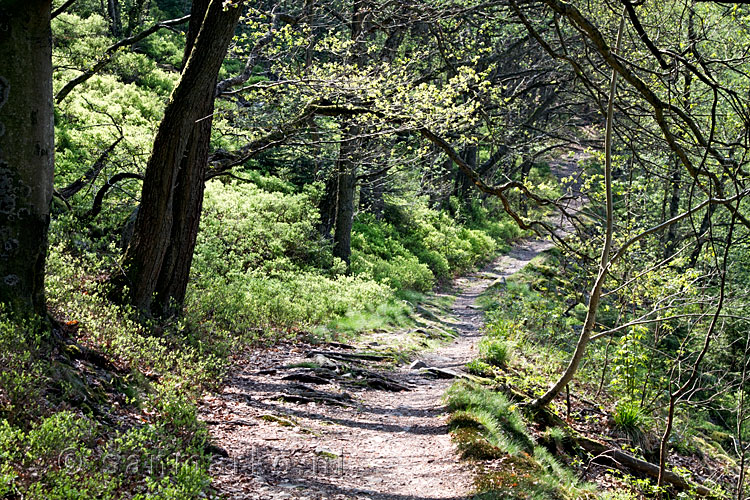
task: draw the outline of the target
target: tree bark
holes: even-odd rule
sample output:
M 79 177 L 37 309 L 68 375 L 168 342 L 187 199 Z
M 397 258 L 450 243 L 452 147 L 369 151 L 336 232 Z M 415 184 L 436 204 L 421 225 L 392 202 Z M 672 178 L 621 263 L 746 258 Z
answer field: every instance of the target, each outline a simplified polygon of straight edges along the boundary
M 131 303 L 141 311 L 161 314 L 165 305 L 182 304 L 199 220 L 203 194 L 203 174 L 205 173 L 210 122 L 206 124 L 206 117 L 211 115 L 217 76 L 241 13 L 241 4 L 224 10 L 222 0 L 211 0 L 199 32 L 178 84 L 172 94 L 156 136 L 151 156 L 148 162 L 142 190 L 141 202 L 132 237 L 123 259 Z M 152 309 L 154 293 L 159 294 L 157 311 Z
M 110 22 L 110 31 L 113 37 L 118 38 L 122 38 L 121 8 L 120 7 L 119 0 L 107 0 L 107 14 L 109 18 Z
M 202 209 L 205 187 L 204 180 L 207 168 L 214 106 L 214 95 L 207 99 L 194 104 L 199 117 L 191 131 L 187 146 L 177 175 L 172 212 L 173 220 L 169 246 L 167 248 L 155 291 L 155 303 L 152 309 L 162 316 L 180 310 L 185 298 Z M 192 7 L 183 65 L 186 65 L 191 53 L 194 48 L 209 5 L 209 0 L 194 0 Z M 211 86 L 215 89 L 217 77 Z
M 468 206 L 473 187 L 471 180 L 461 169 L 457 169 L 457 173 L 455 181 L 455 193 L 463 204 Z M 473 170 L 477 169 L 477 145 L 471 145 L 464 148 L 462 155 L 465 161 Z
M 353 225 L 354 207 L 356 187 L 357 163 L 354 156 L 359 148 L 359 140 L 353 138 L 360 134 L 357 126 L 347 126 L 345 134 L 345 138 L 340 144 L 339 159 L 336 172 L 337 180 L 336 215 L 334 223 L 334 238 L 333 255 L 343 260 L 349 268 L 351 256 L 351 233 Z
M 51 0 L 5 0 L 0 7 L 0 301 L 8 312 L 25 315 L 46 313 L 44 290 L 44 271 L 47 247 L 47 235 L 53 187 L 54 140 L 52 88 L 51 32 L 50 28 Z
M 134 0 L 128 12 L 128 22 L 127 29 L 125 35 L 128 37 L 132 36 L 134 29 L 138 26 L 142 24 L 143 20 L 144 6 L 145 0 Z
M 318 205 L 321 219 L 318 228 L 321 235 L 327 239 L 331 239 L 336 217 L 336 206 L 338 186 L 338 177 L 335 170 L 325 178 L 325 187 L 323 195 Z
M 376 172 L 364 176 L 365 180 L 360 182 L 360 197 L 359 204 L 360 210 L 372 214 L 378 219 L 382 219 L 385 209 L 385 201 L 384 197 L 385 191 L 385 180 L 388 170 L 384 168 Z
M 349 269 L 351 253 L 351 234 L 353 223 L 356 191 L 357 161 L 355 156 L 362 146 L 361 141 L 358 137 L 362 128 L 348 121 L 342 126 L 344 133 L 340 144 L 339 157 L 336 174 L 338 179 L 337 184 L 336 213 L 334 224 L 334 238 L 333 255 L 342 259 Z M 358 68 L 363 64 L 366 55 L 363 42 L 365 19 L 367 15 L 367 0 L 354 0 L 352 7 L 352 14 L 350 26 L 350 36 L 353 43 L 351 51 L 351 64 Z

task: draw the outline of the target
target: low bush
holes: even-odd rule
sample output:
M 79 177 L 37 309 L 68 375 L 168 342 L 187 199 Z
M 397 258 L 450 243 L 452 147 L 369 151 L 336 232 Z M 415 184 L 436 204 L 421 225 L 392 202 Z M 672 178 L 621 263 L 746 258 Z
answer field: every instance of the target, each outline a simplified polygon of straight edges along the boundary
M 186 391 L 190 375 L 167 360 L 161 368 L 173 370 L 156 382 L 125 387 L 132 377 L 98 371 L 88 364 L 79 365 L 71 362 L 56 347 L 56 339 L 50 336 L 48 326 L 18 322 L 0 313 L 0 492 L 3 498 L 55 499 L 116 498 L 195 498 L 207 490 L 209 461 L 206 456 L 207 432 L 197 418 L 195 402 L 198 387 Z M 105 391 L 122 391 L 127 396 L 112 407 Z M 183 354 L 171 358 L 185 369 L 193 358 Z M 193 366 L 190 373 L 208 375 L 209 371 L 205 366 Z M 157 356 L 165 356 L 162 351 L 142 360 L 153 362 Z M 111 425 L 111 418 L 117 419 L 119 426 Z M 108 418 L 101 419 L 103 408 Z

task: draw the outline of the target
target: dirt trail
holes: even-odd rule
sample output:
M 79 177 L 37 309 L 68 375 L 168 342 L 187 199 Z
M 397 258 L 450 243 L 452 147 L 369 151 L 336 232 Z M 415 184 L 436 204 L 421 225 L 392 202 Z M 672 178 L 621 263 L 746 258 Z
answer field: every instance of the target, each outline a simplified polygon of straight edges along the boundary
M 421 371 L 404 366 L 385 372 L 388 378 L 410 387 L 409 391 L 389 392 L 343 384 L 341 379 L 314 386 L 315 391 L 323 391 L 344 406 L 279 400 L 291 389 L 310 389 L 312 384 L 300 385 L 285 379 L 290 364 L 311 360 L 304 355 L 311 345 L 283 345 L 270 349 L 253 351 L 247 356 L 245 369 L 231 376 L 222 393 L 205 397 L 200 416 L 208 423 L 215 444 L 227 452 L 228 457 L 214 457 L 212 468 L 214 485 L 222 496 L 233 499 L 297 498 L 301 499 L 342 498 L 440 499 L 469 497 L 472 491 L 472 473 L 468 465 L 459 461 L 446 427 L 445 409 L 440 398 L 453 380 L 433 378 Z M 420 357 L 428 366 L 459 371 L 464 364 L 476 356 L 476 345 L 481 336 L 482 312 L 475 307 L 476 298 L 497 279 L 501 280 L 519 270 L 540 252 L 550 247 L 551 243 L 538 240 L 527 240 L 518 243 L 512 250 L 478 273 L 458 279 L 454 286 L 460 291 L 452 307 L 453 327 L 459 334 L 456 340 Z

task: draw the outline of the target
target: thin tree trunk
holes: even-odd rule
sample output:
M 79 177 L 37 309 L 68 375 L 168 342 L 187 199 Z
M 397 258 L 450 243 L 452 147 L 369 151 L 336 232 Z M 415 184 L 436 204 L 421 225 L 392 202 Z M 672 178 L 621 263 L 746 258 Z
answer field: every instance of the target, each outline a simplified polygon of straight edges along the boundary
M 454 186 L 454 193 L 462 207 L 470 207 L 470 198 L 473 187 L 470 177 L 459 168 L 456 175 Z M 464 148 L 461 155 L 466 163 L 475 171 L 477 168 L 477 149 L 476 145 L 471 145 Z
M 374 215 L 377 219 L 381 219 L 385 211 L 384 188 L 384 179 L 387 174 L 387 169 L 382 169 L 373 175 L 368 175 L 366 181 L 360 182 L 360 197 L 359 204 L 360 210 Z
M 211 0 L 206 16 L 177 86 L 173 92 L 156 136 L 152 153 L 148 163 L 142 190 L 141 202 L 132 238 L 123 258 L 123 265 L 127 278 L 126 283 L 130 290 L 130 302 L 139 309 L 150 312 L 154 294 L 161 286 L 169 292 L 158 299 L 159 304 L 168 304 L 170 300 L 180 298 L 168 296 L 176 285 L 163 277 L 164 266 L 185 265 L 187 251 L 191 254 L 195 240 L 173 241 L 174 230 L 180 234 L 191 233 L 193 225 L 197 228 L 200 206 L 202 202 L 202 186 L 198 188 L 184 184 L 179 185 L 177 181 L 203 183 L 203 178 L 196 171 L 182 172 L 187 156 L 200 157 L 200 146 L 195 143 L 188 152 L 195 129 L 202 126 L 200 119 L 205 118 L 207 109 L 212 109 L 217 76 L 241 13 L 241 5 L 224 10 L 222 0 Z M 179 214 L 175 227 L 175 209 L 192 211 L 188 214 Z M 184 244 L 183 248 L 169 249 L 172 243 L 179 245 Z
M 672 191 L 669 206 L 669 218 L 676 216 L 679 210 L 681 177 L 682 172 L 679 158 L 675 154 L 674 169 L 671 181 Z M 664 258 L 667 258 L 674 253 L 676 246 L 677 226 L 673 225 L 669 227 L 666 236 Z M 690 71 L 685 71 L 684 82 L 684 92 L 683 101 L 685 109 L 690 109 L 691 104 L 692 74 Z M 694 5 L 692 3 L 688 15 L 688 40 L 691 48 L 696 41 L 695 25 L 694 21 L 695 15 Z
M 138 26 L 140 26 L 143 21 L 144 4 L 145 0 L 133 0 L 133 3 L 128 12 L 128 24 L 125 36 L 128 37 L 132 36 L 134 29 Z
M 720 318 L 726 295 L 726 281 L 727 267 L 736 217 L 733 213 L 726 240 L 720 272 L 719 296 L 715 311 L 705 335 L 702 347 L 690 369 L 690 375 L 680 387 L 674 392 L 670 391 L 669 408 L 666 427 L 660 441 L 659 470 L 657 485 L 659 489 L 663 486 L 666 472 L 666 459 L 669 447 L 669 440 L 673 426 L 674 414 L 676 406 L 692 389 L 695 382 L 699 376 L 699 369 L 707 353 L 716 327 Z M 677 368 L 673 367 L 669 382 L 671 388 L 672 378 Z M 678 373 L 682 372 L 681 368 Z
M 339 156 L 336 174 L 337 180 L 336 214 L 334 225 L 334 240 L 333 255 L 343 260 L 349 269 L 351 253 L 351 233 L 353 225 L 356 192 L 357 162 L 356 155 L 363 146 L 358 138 L 361 132 L 361 127 L 349 122 L 343 125 L 343 138 L 340 143 Z M 367 0 L 354 0 L 352 7 L 352 14 L 350 26 L 350 38 L 353 43 L 351 51 L 351 64 L 358 68 L 363 64 L 365 57 L 363 39 L 365 18 L 367 14 Z
M 681 173 L 681 167 L 677 158 L 674 163 L 674 170 L 671 179 L 671 195 L 669 203 L 669 214 L 667 218 L 670 219 L 676 216 L 679 212 L 680 195 Z M 677 225 L 670 225 L 665 235 L 664 248 L 665 249 L 663 257 L 666 259 L 673 254 L 676 247 L 676 235 Z
M 332 231 L 335 224 L 336 216 L 336 206 L 338 190 L 338 176 L 334 170 L 326 179 L 324 193 L 319 204 L 319 209 L 321 220 L 320 224 L 318 228 L 321 235 L 328 239 L 332 238 Z
M 351 138 L 359 136 L 359 127 L 353 126 L 347 126 L 345 135 L 349 138 L 341 142 L 336 175 L 337 181 L 336 214 L 334 228 L 334 240 L 333 255 L 343 260 L 349 268 L 351 254 L 351 233 L 353 224 L 356 190 L 357 162 L 355 158 L 360 146 L 359 141 Z
M 709 205 L 702 219 L 700 227 L 696 236 L 696 246 L 691 253 L 687 268 L 695 268 L 697 264 L 704 245 L 707 241 L 706 234 L 709 228 L 715 209 L 715 205 Z
M 617 86 L 617 72 L 613 69 L 611 78 L 607 111 L 605 139 L 605 165 L 606 219 L 605 236 L 597 278 L 590 294 L 587 313 L 574 354 L 571 358 L 567 367 L 556 383 L 543 395 L 532 402 L 531 407 L 538 408 L 547 406 L 573 378 L 582 359 L 594 328 L 603 286 L 608 269 L 613 233 L 612 165 L 612 137 L 614 118 L 614 103 Z M 625 19 L 625 11 L 623 10 L 616 43 L 616 52 L 620 51 Z
M 122 38 L 122 32 L 121 11 L 120 7 L 119 0 L 107 0 L 107 13 L 110 20 L 110 30 L 113 37 L 118 38 Z
M 5 0 L 0 8 L 0 304 L 5 305 L 5 311 L 22 315 L 45 315 L 44 276 L 50 206 L 53 188 L 54 140 L 52 93 L 51 31 L 50 26 L 51 0 Z

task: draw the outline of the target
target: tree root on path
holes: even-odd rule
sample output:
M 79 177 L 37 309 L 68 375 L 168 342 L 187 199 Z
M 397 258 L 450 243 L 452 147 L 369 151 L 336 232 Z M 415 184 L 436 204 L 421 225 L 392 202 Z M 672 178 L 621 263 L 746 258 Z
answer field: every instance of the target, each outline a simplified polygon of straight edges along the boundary
M 356 377 L 362 377 L 354 382 L 361 382 L 371 388 L 393 392 L 408 391 L 411 389 L 410 388 L 398 382 L 372 371 L 360 368 L 348 368 L 347 371 Z
M 351 396 L 345 393 L 341 394 L 315 390 L 302 384 L 293 384 L 282 393 L 278 397 L 284 401 L 303 404 L 312 403 L 320 403 L 337 406 L 350 407 L 355 406 L 351 403 L 352 399 Z
M 321 355 L 333 359 L 348 361 L 381 361 L 392 360 L 395 356 L 392 354 L 369 353 L 351 352 L 343 352 L 323 350 L 311 350 L 306 353 L 306 357 L 313 357 L 317 355 Z

